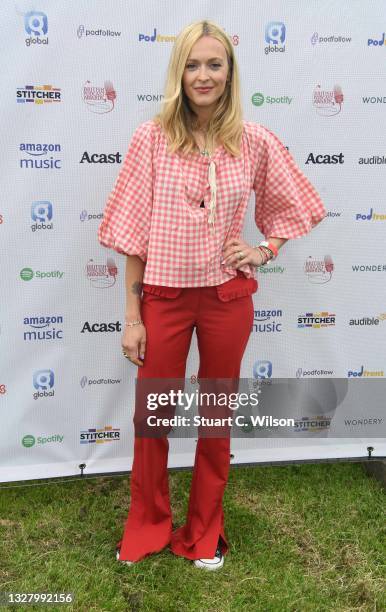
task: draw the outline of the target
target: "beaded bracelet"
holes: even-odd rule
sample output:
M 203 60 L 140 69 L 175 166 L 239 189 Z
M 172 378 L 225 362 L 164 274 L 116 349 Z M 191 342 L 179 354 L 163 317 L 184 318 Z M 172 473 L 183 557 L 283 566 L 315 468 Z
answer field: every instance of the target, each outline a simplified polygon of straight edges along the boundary
M 137 321 L 129 322 L 125 321 L 125 325 L 129 327 L 131 327 L 138 324 L 143 324 L 143 321 L 141 320 L 135 320 Z

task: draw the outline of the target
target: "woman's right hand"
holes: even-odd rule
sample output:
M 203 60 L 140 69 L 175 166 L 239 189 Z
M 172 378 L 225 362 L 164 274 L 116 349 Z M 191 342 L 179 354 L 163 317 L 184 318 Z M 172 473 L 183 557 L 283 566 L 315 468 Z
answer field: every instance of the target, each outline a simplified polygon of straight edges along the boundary
M 146 329 L 144 324 L 138 324 L 130 327 L 125 325 L 125 329 L 122 338 L 122 347 L 132 363 L 139 366 L 143 366 L 143 360 L 145 355 L 146 343 Z

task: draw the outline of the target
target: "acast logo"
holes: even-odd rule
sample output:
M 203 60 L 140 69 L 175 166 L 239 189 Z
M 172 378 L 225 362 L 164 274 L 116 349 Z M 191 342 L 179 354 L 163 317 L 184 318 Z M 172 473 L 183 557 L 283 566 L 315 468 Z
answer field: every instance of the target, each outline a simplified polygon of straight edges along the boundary
M 307 158 L 305 163 L 306 165 L 310 163 L 315 164 L 328 164 L 332 165 L 339 164 L 344 164 L 344 153 L 334 154 L 319 154 L 315 155 L 314 153 L 310 153 Z

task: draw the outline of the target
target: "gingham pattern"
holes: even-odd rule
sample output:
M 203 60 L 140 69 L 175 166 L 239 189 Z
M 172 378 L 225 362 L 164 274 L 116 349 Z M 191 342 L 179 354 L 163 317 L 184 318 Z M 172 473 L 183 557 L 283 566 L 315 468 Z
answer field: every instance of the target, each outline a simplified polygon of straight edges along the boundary
M 259 124 L 244 121 L 241 155 L 235 159 L 221 145 L 210 159 L 195 152 L 185 157 L 180 153 L 171 154 L 167 153 L 167 140 L 160 127 L 151 120 L 139 125 L 133 134 L 125 159 L 106 204 L 103 219 L 98 230 L 98 240 L 102 245 L 128 255 L 137 255 L 146 263 L 143 282 L 172 287 L 195 287 L 220 285 L 237 274 L 235 269 L 221 265 L 223 244 L 231 237 L 240 238 L 250 195 L 252 188 L 256 193 L 255 215 L 256 225 L 266 238 L 273 237 L 294 238 L 307 233 L 326 216 L 326 211 L 318 194 L 278 138 L 270 131 Z M 208 208 L 212 192 L 208 177 L 209 164 L 212 160 L 215 164 L 216 198 L 215 222 L 213 228 L 208 222 Z M 246 264 L 241 270 L 247 278 L 255 277 L 255 268 Z M 203 199 L 206 208 L 199 207 Z

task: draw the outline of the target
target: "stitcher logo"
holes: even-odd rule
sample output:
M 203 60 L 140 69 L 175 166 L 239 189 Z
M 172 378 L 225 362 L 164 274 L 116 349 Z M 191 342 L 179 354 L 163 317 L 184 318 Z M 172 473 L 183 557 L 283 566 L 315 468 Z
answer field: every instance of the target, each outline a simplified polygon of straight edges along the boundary
M 120 428 L 114 428 L 109 425 L 99 429 L 94 428 L 90 428 L 86 430 L 81 430 L 80 435 L 80 444 L 102 444 L 110 442 L 119 441 L 120 439 Z
M 37 391 L 32 395 L 35 400 L 42 397 L 50 397 L 54 396 L 54 372 L 49 369 L 44 370 L 39 370 L 34 372 L 33 377 L 33 386 Z
M 307 313 L 298 316 L 298 328 L 312 328 L 319 329 L 319 328 L 335 326 L 335 319 L 336 315 L 332 313 L 328 313 L 327 310 L 319 313 Z
M 115 108 L 116 92 L 111 81 L 105 81 L 103 88 L 99 86 L 94 86 L 88 79 L 83 86 L 82 93 L 82 98 L 88 109 L 95 114 L 104 114 L 112 111 Z
M 33 86 L 35 85 L 25 85 L 27 86 L 17 88 L 16 95 L 16 101 L 21 104 L 30 103 L 38 105 L 42 105 L 61 102 L 61 88 L 55 88 L 51 85 Z
M 265 32 L 265 42 L 269 44 L 264 49 L 265 54 L 281 52 L 285 52 L 286 28 L 284 22 L 270 22 L 266 25 Z
M 253 375 L 255 379 L 267 379 L 272 377 L 272 362 L 271 362 L 267 360 L 259 360 L 254 363 L 253 368 Z
M 33 45 L 48 45 L 48 36 L 46 36 L 48 29 L 48 23 L 47 16 L 45 13 L 37 11 L 30 11 L 24 15 L 24 24 L 25 30 L 29 37 L 25 39 L 25 43 L 27 47 Z
M 49 223 L 52 219 L 53 214 L 52 210 L 52 206 L 51 202 L 47 201 L 38 201 L 31 204 L 31 217 L 34 222 L 31 226 L 31 230 L 34 232 L 41 229 L 45 230 L 49 230 L 53 228 L 53 222 Z

